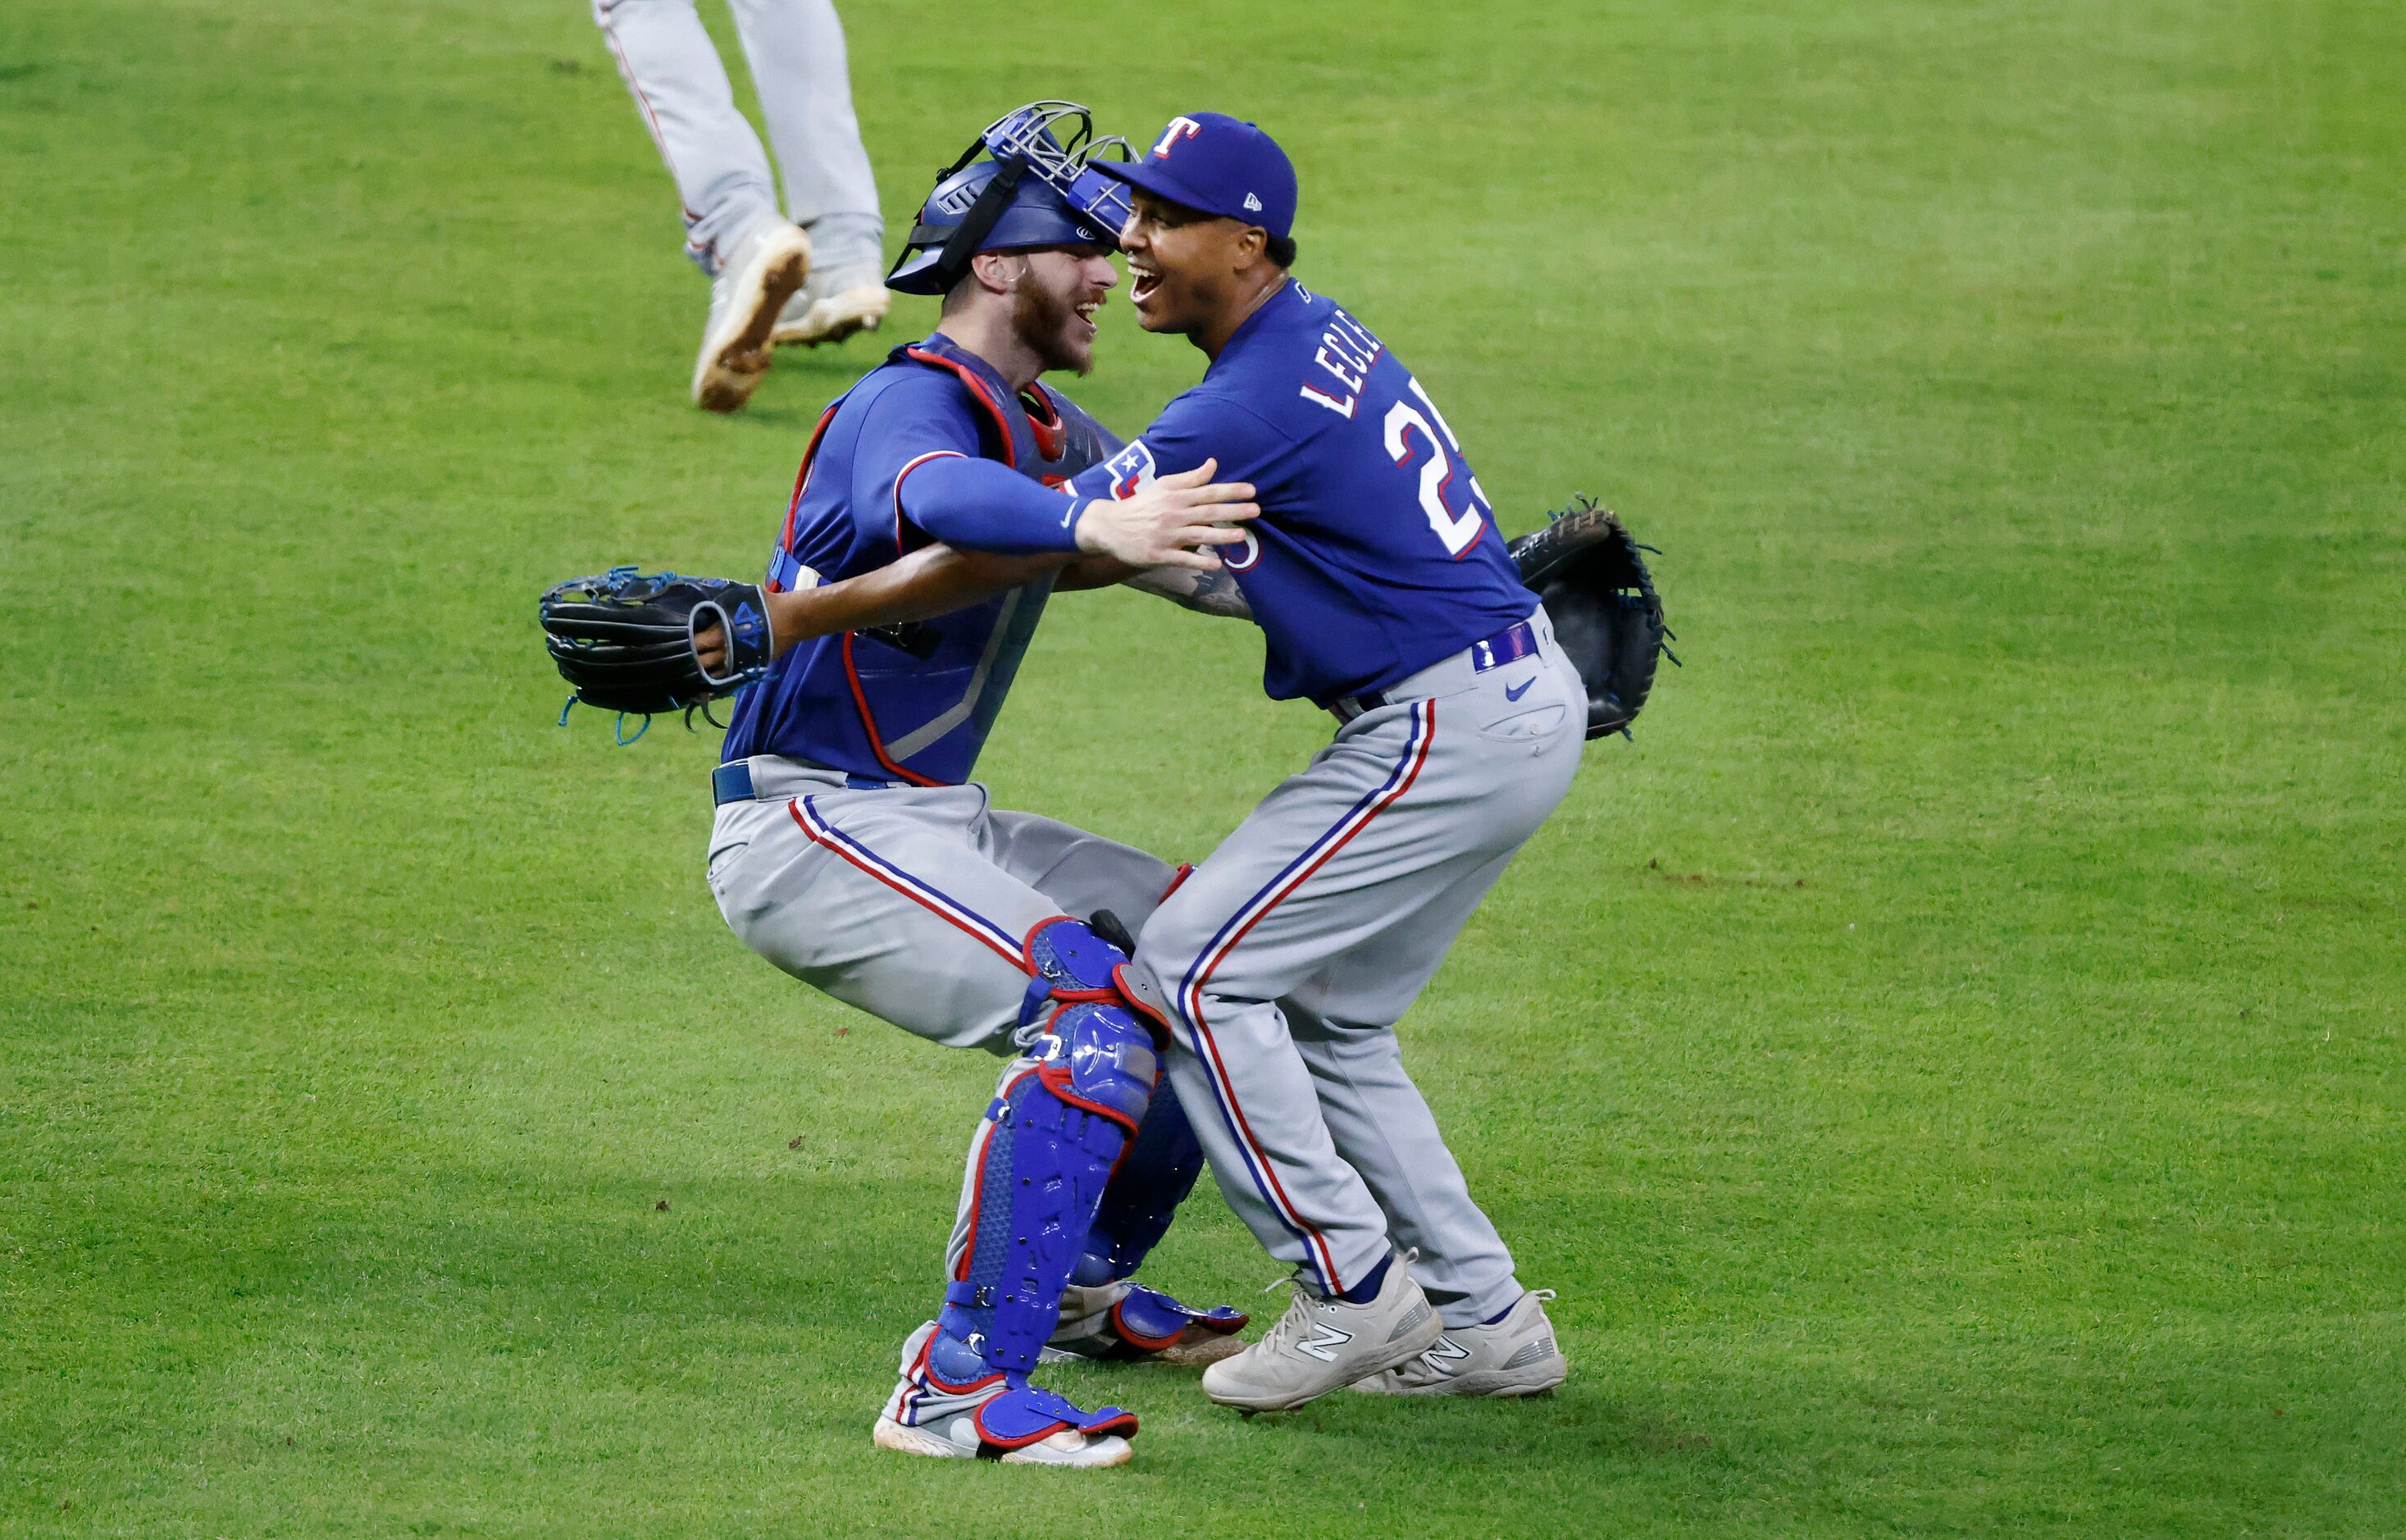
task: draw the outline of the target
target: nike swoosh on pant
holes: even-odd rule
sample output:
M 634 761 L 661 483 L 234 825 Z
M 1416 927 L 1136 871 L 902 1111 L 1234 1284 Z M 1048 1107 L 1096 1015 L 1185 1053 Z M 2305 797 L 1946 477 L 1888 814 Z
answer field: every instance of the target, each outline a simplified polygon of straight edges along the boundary
M 1518 701 L 1535 684 L 1535 675 L 1523 682 L 1518 687 L 1507 685 L 1505 692 L 1508 701 Z

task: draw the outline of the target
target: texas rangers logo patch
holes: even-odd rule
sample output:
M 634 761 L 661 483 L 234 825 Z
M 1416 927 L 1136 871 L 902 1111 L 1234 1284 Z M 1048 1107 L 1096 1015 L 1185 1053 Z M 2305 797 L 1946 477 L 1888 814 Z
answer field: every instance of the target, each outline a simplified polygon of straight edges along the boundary
M 1156 477 L 1155 459 L 1141 439 L 1130 443 L 1105 463 L 1110 478 L 1110 496 L 1116 501 L 1124 501 L 1131 497 Z

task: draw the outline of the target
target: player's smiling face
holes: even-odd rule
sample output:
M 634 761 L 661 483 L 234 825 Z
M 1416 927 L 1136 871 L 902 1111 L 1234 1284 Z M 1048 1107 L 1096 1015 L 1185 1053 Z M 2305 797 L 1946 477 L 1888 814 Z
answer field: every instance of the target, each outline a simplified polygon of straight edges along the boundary
M 1026 265 L 1015 284 L 1012 325 L 1023 344 L 1038 356 L 1046 371 L 1070 371 L 1082 376 L 1091 371 L 1097 316 L 1119 276 L 1103 247 L 1073 247 L 1023 252 Z
M 1131 277 L 1130 298 L 1143 328 L 1151 332 L 1192 334 L 1206 330 L 1238 297 L 1234 276 L 1248 227 L 1234 219 L 1207 215 L 1136 189 L 1132 197 L 1133 213 L 1120 233 Z

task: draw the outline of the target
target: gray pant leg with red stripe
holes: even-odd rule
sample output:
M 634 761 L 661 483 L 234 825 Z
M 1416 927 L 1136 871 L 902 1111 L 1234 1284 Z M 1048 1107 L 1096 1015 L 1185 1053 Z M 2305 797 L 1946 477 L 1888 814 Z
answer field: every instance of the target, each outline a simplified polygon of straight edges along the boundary
M 1550 642 L 1523 666 L 1448 679 L 1448 694 L 1391 703 L 1353 719 L 1303 772 L 1280 785 L 1139 930 L 1137 976 L 1169 1010 L 1174 1039 L 1167 1068 L 1228 1201 L 1266 1247 L 1323 1293 L 1351 1288 L 1396 1246 L 1421 1250 L 1415 1274 L 1451 1326 L 1471 1323 L 1509 1307 L 1521 1293 L 1509 1253 L 1478 1204 L 1402 1061 L 1391 1028 L 1426 984 L 1482 896 L 1566 793 L 1579 760 L 1586 706 L 1575 672 Z

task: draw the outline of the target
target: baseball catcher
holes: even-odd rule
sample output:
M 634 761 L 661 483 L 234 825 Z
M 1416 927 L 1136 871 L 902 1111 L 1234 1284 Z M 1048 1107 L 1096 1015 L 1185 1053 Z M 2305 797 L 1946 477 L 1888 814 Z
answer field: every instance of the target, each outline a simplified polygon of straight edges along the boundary
M 1093 1467 L 1126 1461 L 1138 1420 L 1116 1407 L 1081 1408 L 1032 1378 L 1054 1354 L 1199 1361 L 1236 1350 L 1241 1311 L 1191 1308 L 1133 1279 L 1203 1168 L 1202 1150 L 1179 1097 L 1158 1073 L 1165 1029 L 1121 984 L 1133 936 L 1181 874 L 1150 854 L 1039 815 L 995 807 L 970 776 L 1043 610 L 1055 594 L 1124 581 L 1206 611 L 1240 524 L 1257 516 L 1251 487 L 1213 483 L 1206 466 L 1110 497 L 1071 498 L 1060 488 L 1121 445 L 1045 376 L 1089 368 L 1096 311 L 1117 282 L 1111 222 L 1091 209 L 1116 190 L 1087 174 L 1084 109 L 1040 103 L 1002 119 L 938 179 L 888 285 L 945 300 L 938 331 L 893 352 L 819 418 L 761 585 L 616 570 L 550 590 L 540 606 L 549 652 L 584 701 L 620 712 L 682 710 L 738 691 L 718 770 L 707 880 L 730 929 L 780 970 L 921 1037 L 1009 1061 L 975 1126 L 937 1311 L 902 1345 L 895 1385 L 871 1427 L 878 1448 L 914 1455 Z

